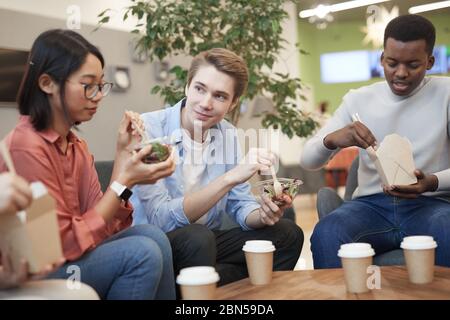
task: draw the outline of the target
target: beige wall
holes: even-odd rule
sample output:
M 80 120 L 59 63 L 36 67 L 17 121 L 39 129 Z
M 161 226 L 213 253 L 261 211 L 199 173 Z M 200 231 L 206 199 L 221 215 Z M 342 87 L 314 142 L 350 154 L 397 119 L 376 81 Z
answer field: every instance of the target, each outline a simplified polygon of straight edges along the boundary
M 99 19 L 98 14 L 106 9 L 110 9 L 109 13 L 110 19 L 107 26 L 112 29 L 126 31 L 131 31 L 135 26 L 139 19 L 130 16 L 126 21 L 123 21 L 123 16 L 128 6 L 133 5 L 133 0 L 46 0 L 0 0 L 0 9 L 4 9 L 18 11 L 30 14 L 44 16 L 50 18 L 63 19 L 70 16 L 77 15 L 81 23 L 85 24 L 96 25 Z M 155 0 L 147 0 L 150 2 Z

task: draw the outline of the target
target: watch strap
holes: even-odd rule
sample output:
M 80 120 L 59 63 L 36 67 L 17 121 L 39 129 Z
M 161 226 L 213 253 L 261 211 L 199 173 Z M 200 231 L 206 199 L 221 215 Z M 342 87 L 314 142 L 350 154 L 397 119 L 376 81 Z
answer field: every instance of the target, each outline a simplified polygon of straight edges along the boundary
M 110 186 L 111 190 L 115 192 L 118 197 L 125 201 L 128 201 L 132 194 L 132 191 L 125 186 L 116 181 L 113 181 Z

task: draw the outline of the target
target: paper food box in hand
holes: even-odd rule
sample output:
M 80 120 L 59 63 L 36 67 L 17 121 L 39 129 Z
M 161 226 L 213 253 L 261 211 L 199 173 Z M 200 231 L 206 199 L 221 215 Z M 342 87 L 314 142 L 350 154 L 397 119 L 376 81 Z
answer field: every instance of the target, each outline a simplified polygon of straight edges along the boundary
M 4 214 L 0 215 L 0 234 L 2 246 L 2 253 L 6 250 L 9 254 L 15 268 L 20 264 L 21 259 L 25 259 L 28 263 L 30 273 L 36 273 L 42 270 L 45 266 L 59 261 L 63 256 L 56 211 L 56 207 L 55 200 L 49 195 L 45 186 L 40 182 L 35 182 L 30 184 L 33 195 L 33 201 L 29 208 L 15 214 Z
M 397 134 L 391 134 L 386 136 L 377 150 L 372 152 L 368 151 L 370 157 L 374 163 L 377 171 L 384 185 L 388 186 L 391 185 L 408 185 L 417 183 L 417 179 L 414 173 L 415 167 L 412 151 L 411 143 L 408 139 L 402 137 Z

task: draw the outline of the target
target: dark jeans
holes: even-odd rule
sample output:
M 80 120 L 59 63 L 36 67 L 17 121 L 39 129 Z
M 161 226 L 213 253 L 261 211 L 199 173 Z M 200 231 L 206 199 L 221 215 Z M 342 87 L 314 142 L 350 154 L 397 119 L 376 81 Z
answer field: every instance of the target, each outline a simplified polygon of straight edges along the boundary
M 404 199 L 383 194 L 370 195 L 372 196 L 361 197 L 345 203 L 318 222 L 311 237 L 311 247 L 315 268 L 336 268 L 342 266 L 337 253 L 341 244 L 353 242 L 363 242 L 370 243 L 377 254 L 399 248 L 403 237 L 415 235 L 428 235 L 433 236 L 438 245 L 436 252 L 436 265 L 450 266 L 450 203 L 434 198 L 422 196 L 416 199 Z
M 271 240 L 276 248 L 274 255 L 274 270 L 292 270 L 295 266 L 300 255 L 303 243 L 303 232 L 293 221 L 286 219 L 281 219 L 276 225 L 249 231 L 244 231 L 239 228 L 235 228 L 227 230 L 209 230 L 206 226 L 198 224 L 192 224 L 167 233 L 170 242 L 172 247 L 175 274 L 177 275 L 182 268 L 193 266 L 214 266 L 220 276 L 219 286 L 235 281 L 239 280 L 248 276 L 244 253 L 241 249 L 247 240 Z

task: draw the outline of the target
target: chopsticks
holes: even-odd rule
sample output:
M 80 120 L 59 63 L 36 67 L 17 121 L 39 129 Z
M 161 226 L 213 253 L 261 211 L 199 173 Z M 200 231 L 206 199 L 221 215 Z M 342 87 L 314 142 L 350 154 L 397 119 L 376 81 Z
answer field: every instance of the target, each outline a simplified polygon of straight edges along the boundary
M 142 138 L 142 139 L 141 143 L 145 143 L 149 141 L 150 140 L 145 130 L 141 129 L 140 126 L 139 126 L 135 123 L 134 122 L 134 126 L 136 130 L 137 130 L 139 134 Z
M 141 128 L 137 123 L 135 117 L 135 113 L 131 111 L 127 110 L 124 111 L 129 114 L 132 123 L 134 128 L 138 133 L 141 137 L 142 139 L 141 143 L 146 143 L 150 140 L 148 136 L 146 131 Z
M 365 150 L 367 151 L 369 155 L 372 159 L 373 160 L 377 158 L 376 151 L 372 146 L 370 146 Z M 360 114 L 356 113 L 352 115 L 352 119 L 354 123 L 355 122 L 358 121 L 364 124 L 359 116 L 359 115 Z
M 16 171 L 13 162 L 11 158 L 10 153 L 6 145 L 3 141 L 0 141 L 0 151 L 8 169 L 11 173 L 16 174 Z
M 352 119 L 354 123 L 355 122 L 358 121 L 362 123 L 361 119 L 360 118 L 358 113 L 356 113 L 352 115 Z

